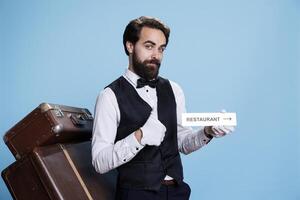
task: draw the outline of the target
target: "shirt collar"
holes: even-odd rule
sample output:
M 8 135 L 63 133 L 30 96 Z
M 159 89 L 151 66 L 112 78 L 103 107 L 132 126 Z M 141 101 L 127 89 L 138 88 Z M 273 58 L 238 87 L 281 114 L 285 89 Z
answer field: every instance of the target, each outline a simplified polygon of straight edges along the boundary
M 137 80 L 141 77 L 130 70 L 128 69 L 126 69 L 124 75 L 126 78 L 126 79 L 130 81 L 132 85 L 133 84 L 136 88 L 137 84 Z

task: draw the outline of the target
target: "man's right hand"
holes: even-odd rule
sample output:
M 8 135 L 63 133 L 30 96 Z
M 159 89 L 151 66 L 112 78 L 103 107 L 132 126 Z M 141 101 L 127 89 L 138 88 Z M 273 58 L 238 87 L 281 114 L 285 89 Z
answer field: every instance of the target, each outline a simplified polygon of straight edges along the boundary
M 141 142 L 139 142 L 143 145 L 152 145 L 159 146 L 163 140 L 165 135 L 166 129 L 166 127 L 155 117 L 154 116 L 154 112 L 152 112 L 148 119 L 144 125 L 144 126 L 140 128 L 140 129 L 142 133 Z

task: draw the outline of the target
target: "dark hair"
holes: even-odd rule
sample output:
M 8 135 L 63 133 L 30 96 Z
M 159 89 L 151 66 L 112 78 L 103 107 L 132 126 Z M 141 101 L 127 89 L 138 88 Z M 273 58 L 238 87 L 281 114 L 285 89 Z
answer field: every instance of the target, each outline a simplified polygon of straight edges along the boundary
M 126 46 L 126 42 L 128 41 L 134 44 L 139 40 L 140 33 L 143 27 L 147 27 L 161 30 L 163 32 L 166 39 L 166 44 L 167 46 L 168 42 L 170 31 L 169 27 L 167 26 L 162 22 L 159 19 L 151 17 L 142 16 L 129 22 L 129 24 L 127 25 L 123 34 L 123 43 L 126 54 L 129 55 L 129 53 L 127 50 Z

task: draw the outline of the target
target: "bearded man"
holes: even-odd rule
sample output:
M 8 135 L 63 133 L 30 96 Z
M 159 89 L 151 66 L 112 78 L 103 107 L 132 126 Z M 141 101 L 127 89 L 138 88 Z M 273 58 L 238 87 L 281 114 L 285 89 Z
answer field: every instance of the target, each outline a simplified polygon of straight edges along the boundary
M 189 185 L 183 181 L 183 170 L 179 152 L 186 154 L 196 151 L 210 142 L 213 137 L 220 137 L 232 132 L 234 127 L 225 126 L 217 127 L 205 127 L 195 131 L 190 127 L 182 127 L 181 116 L 186 111 L 184 93 L 178 84 L 174 82 L 159 76 L 159 71 L 164 52 L 168 43 L 170 30 L 165 24 L 158 19 L 144 16 L 133 20 L 126 27 L 123 36 L 123 45 L 129 61 L 128 68 L 123 75 L 111 83 L 99 94 L 95 107 L 95 116 L 92 141 L 92 153 L 93 165 L 97 172 L 105 173 L 117 167 L 118 173 L 118 178 L 116 200 L 188 200 L 191 192 Z

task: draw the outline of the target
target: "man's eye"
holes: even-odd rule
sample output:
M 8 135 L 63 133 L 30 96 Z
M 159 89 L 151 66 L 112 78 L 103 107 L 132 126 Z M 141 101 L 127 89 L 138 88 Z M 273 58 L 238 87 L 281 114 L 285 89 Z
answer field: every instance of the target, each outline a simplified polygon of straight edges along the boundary
M 160 52 L 164 52 L 166 48 L 167 47 L 161 47 L 159 50 Z
M 153 47 L 153 45 L 145 45 L 146 49 L 147 49 L 151 50 Z

